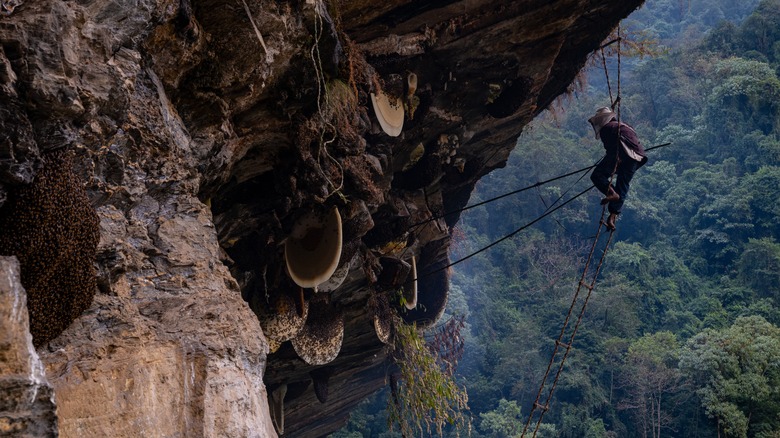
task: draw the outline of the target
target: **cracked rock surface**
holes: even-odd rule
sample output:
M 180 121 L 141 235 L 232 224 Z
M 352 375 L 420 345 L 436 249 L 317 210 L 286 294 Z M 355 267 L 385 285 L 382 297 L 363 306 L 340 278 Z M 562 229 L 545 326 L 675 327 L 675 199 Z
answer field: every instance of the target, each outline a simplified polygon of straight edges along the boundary
M 0 436 L 29 437 L 48 437 L 57 435 L 57 418 L 52 386 L 46 380 L 42 363 L 33 346 L 29 328 L 26 303 L 26 293 L 20 282 L 20 273 L 18 261 L 12 257 L 0 257 L 0 396 Z

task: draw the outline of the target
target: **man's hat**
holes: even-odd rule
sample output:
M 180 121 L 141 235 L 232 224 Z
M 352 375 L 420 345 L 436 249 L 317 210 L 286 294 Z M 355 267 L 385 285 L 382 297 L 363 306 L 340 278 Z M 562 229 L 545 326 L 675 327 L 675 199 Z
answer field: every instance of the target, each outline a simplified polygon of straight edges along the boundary
M 616 114 L 608 107 L 604 107 L 597 109 L 595 115 L 591 117 L 588 121 L 592 126 L 594 130 L 596 139 L 600 139 L 600 130 L 609 122 L 616 119 Z

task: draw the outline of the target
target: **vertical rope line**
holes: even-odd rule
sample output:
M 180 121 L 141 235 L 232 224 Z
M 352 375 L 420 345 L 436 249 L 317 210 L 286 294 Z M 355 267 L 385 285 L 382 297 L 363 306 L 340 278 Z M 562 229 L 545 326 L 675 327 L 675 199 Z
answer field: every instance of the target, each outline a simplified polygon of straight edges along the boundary
M 621 41 L 620 39 L 621 27 L 619 23 L 617 30 L 617 58 L 618 62 L 617 69 L 617 94 L 612 107 L 616 107 L 617 120 L 618 124 L 617 135 L 617 141 L 615 155 L 615 166 L 612 174 L 610 177 L 610 186 L 613 186 L 617 170 L 620 163 L 620 149 L 622 148 L 621 129 Z
M 324 119 L 321 106 L 323 81 L 324 73 L 321 74 L 320 69 L 321 61 L 319 49 L 319 45 L 321 34 L 321 28 L 324 26 L 321 22 L 322 18 L 318 9 L 319 3 L 315 3 L 315 14 L 314 27 L 315 37 L 314 42 L 310 51 L 310 56 L 312 60 L 317 80 L 317 100 L 318 114 Z
M 622 147 L 621 130 L 621 34 L 621 27 L 619 23 L 617 30 L 617 58 L 618 62 L 617 69 L 617 93 L 616 98 L 613 104 L 613 110 L 616 106 L 617 121 L 618 125 L 617 133 L 615 157 L 615 165 L 611 176 L 610 177 L 610 188 L 614 185 L 617 171 L 620 164 L 620 151 Z
M 621 84 L 621 26 L 622 25 L 618 24 L 617 33 L 617 59 L 618 63 L 617 70 L 617 105 L 618 121 L 620 121 L 620 116 Z
M 544 413 L 549 407 L 548 402 L 543 406 L 538 403 L 540 399 L 556 357 L 567 327 L 575 305 L 577 301 L 586 274 L 593 257 L 601 230 L 601 226 L 598 227 L 596 237 L 586 260 L 585 266 L 570 306 L 566 316 L 559 335 L 555 343 L 552 355 L 544 375 L 535 400 L 533 404 L 521 436 L 525 435 L 533 419 L 534 412 L 538 408 Z M 539 426 L 538 422 L 534 431 L 534 437 Z M 571 348 L 567 345 L 566 349 Z M 549 395 L 547 400 L 549 403 Z
M 562 359 L 550 389 L 547 400 L 545 402 L 545 406 L 549 406 L 553 392 L 556 387 L 564 366 L 566 360 L 572 347 L 577 332 L 584 315 L 585 311 L 600 272 L 608 249 L 614 234 L 614 229 L 610 233 L 603 252 L 598 264 L 595 272 L 590 283 L 586 288 L 588 291 L 583 302 L 577 319 L 574 326 Z M 533 435 L 535 437 L 547 410 L 542 410 Z M 599 230 L 602 228 L 600 224 Z
M 589 290 L 585 297 L 567 343 L 562 344 L 562 340 L 586 277 L 601 233 L 602 226 L 605 226 L 604 216 L 607 211 L 608 204 L 603 204 L 598 228 L 594 242 L 585 264 L 582 274 L 559 336 L 555 343 L 552 355 L 527 421 L 520 436 L 524 437 L 533 419 L 535 411 L 539 409 L 540 413 L 533 432 L 533 437 L 535 438 L 545 414 L 549 410 L 551 400 L 564 366 L 572 347 L 577 332 L 605 259 L 610 244 L 614 235 L 614 229 L 610 229 L 609 236 L 591 281 L 585 288 Z M 615 164 L 610 180 L 610 187 L 612 187 L 617 171 L 619 163 L 619 152 L 622 145 L 620 133 L 621 122 L 620 117 L 620 94 L 621 46 L 621 28 L 618 24 L 617 35 L 617 55 L 618 59 L 617 72 L 617 96 L 613 101 L 606 60 L 603 49 L 601 48 L 602 60 L 610 96 L 612 111 L 616 109 L 618 125 Z M 564 352 L 553 380 L 550 386 L 544 405 L 539 405 L 539 400 L 543 391 L 561 345 L 564 347 Z
M 614 102 L 612 95 L 611 85 L 610 82 L 607 65 L 606 61 L 606 57 L 604 52 L 604 48 L 603 47 L 600 49 L 601 53 L 603 67 L 605 74 L 607 85 L 609 93 L 610 102 Z

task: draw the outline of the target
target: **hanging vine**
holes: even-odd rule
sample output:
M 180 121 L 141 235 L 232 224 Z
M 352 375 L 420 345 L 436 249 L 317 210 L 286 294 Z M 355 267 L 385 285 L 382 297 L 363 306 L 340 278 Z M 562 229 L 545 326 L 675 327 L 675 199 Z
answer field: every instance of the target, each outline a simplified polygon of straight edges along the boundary
M 470 428 L 470 424 L 464 414 L 468 410 L 466 390 L 457 385 L 452 376 L 453 367 L 444 362 L 438 354 L 438 348 L 431 348 L 415 325 L 403 324 L 399 322 L 396 327 L 394 358 L 400 373 L 391 377 L 391 394 L 388 406 L 388 422 L 391 429 L 397 424 L 403 436 L 430 435 L 435 431 L 441 436 L 446 425 L 450 424 L 458 431 Z

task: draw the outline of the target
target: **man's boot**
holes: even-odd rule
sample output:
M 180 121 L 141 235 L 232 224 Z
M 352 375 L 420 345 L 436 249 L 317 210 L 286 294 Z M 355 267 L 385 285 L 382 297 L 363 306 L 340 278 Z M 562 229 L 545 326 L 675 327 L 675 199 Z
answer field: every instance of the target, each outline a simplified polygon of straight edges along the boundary
M 615 221 L 616 223 L 617 214 L 615 213 L 610 213 L 607 220 L 605 224 L 606 228 L 611 231 L 614 231 L 616 228 Z
M 604 205 L 611 202 L 617 201 L 621 198 L 620 197 L 611 186 L 609 186 L 607 196 L 601 200 L 601 205 Z

